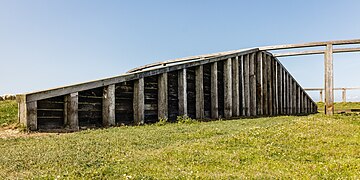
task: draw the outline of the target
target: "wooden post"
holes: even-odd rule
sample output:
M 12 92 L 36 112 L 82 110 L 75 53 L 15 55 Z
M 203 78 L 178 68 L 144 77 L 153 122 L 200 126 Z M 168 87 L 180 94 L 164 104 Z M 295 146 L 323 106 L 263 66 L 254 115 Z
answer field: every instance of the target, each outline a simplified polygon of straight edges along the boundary
M 268 102 L 268 71 L 267 72 L 268 66 L 267 56 L 264 52 L 263 54 L 262 67 L 262 76 L 263 82 L 262 80 L 263 96 L 263 114 L 265 115 L 269 115 L 268 104 L 269 100 Z
M 272 67 L 272 77 L 273 81 L 272 85 L 273 93 L 273 113 L 274 115 L 278 115 L 278 96 L 277 79 L 277 66 L 276 59 L 273 57 L 271 57 Z
M 161 73 L 163 74 L 159 74 L 158 79 L 158 119 L 168 119 L 168 74 L 166 73 Z
M 301 90 L 300 85 L 297 84 L 297 114 L 301 114 Z
M 78 109 L 78 93 L 76 92 L 77 93 L 72 93 L 65 96 L 64 113 L 65 126 L 71 130 L 78 130 L 79 128 Z
M 232 61 L 232 89 L 233 87 L 232 93 L 233 97 L 232 98 L 232 115 L 236 117 L 240 116 L 240 109 L 239 86 L 239 58 L 237 55 Z
M 334 102 L 333 83 L 333 46 L 332 44 L 328 44 L 326 45 L 325 56 L 325 99 L 325 114 L 328 115 L 333 115 L 334 111 Z
M 282 86 L 283 82 L 282 77 L 282 68 L 280 63 L 278 61 L 277 64 L 277 87 L 278 109 L 278 114 L 283 114 L 283 99 L 282 101 L 283 94 L 283 90 Z
M 111 85 L 104 87 L 103 94 L 103 109 L 102 107 L 103 113 L 102 111 L 103 117 L 103 125 L 106 126 L 114 126 L 115 124 L 115 84 Z
M 195 70 L 195 79 L 196 85 L 195 83 L 196 89 L 196 119 L 204 119 L 204 97 L 203 80 L 203 66 L 201 65 L 199 66 L 197 66 Z
M 135 80 L 134 85 L 134 96 L 133 100 L 134 116 L 134 123 L 138 125 L 144 124 L 145 118 L 144 113 L 145 109 L 145 105 L 144 88 L 144 78 L 140 78 L 140 79 Z
M 294 115 L 297 114 L 297 101 L 296 103 L 297 95 L 297 85 L 295 80 L 293 79 L 292 89 L 293 91 L 293 98 L 292 96 L 293 102 L 293 110 L 292 110 Z
M 211 64 L 211 115 L 212 119 L 218 119 L 218 77 L 217 62 L 215 62 Z
M 249 55 L 247 54 L 248 55 L 244 55 L 243 63 L 243 67 L 244 85 L 244 105 L 245 116 L 250 116 L 250 87 L 249 80 L 250 82 L 249 75 Z
M 289 110 L 288 114 L 291 115 L 292 115 L 293 111 L 292 112 L 293 106 L 293 101 L 291 100 L 293 100 L 292 96 L 293 98 L 292 83 L 292 79 L 289 73 L 287 74 L 288 78 L 288 84 L 289 92 L 288 96 L 289 100 L 288 98 L 289 104 Z
M 272 65 L 273 67 L 272 62 L 271 56 L 268 55 L 266 59 L 267 61 L 267 71 L 268 79 L 267 77 L 268 83 L 268 103 L 269 115 L 274 115 L 273 110 L 273 80 L 274 80 L 273 78 Z
M 246 115 L 245 110 L 245 105 L 244 88 L 244 67 L 243 69 L 244 63 L 244 55 L 242 55 L 241 57 L 240 55 L 239 68 L 239 92 L 240 92 L 239 94 L 240 98 L 239 96 L 240 106 L 240 114 L 241 116 L 245 116 Z
M 224 114 L 225 118 L 229 118 L 232 117 L 232 76 L 231 78 L 232 72 L 232 62 L 230 57 L 229 59 L 225 61 L 224 66 Z
M 179 115 L 182 116 L 187 116 L 187 87 L 186 68 L 179 70 L 178 75 L 178 95 L 179 111 Z
M 288 90 L 287 92 L 287 78 L 285 68 L 282 68 L 282 80 L 283 86 L 282 84 L 283 92 L 283 114 L 286 115 L 287 115 L 288 111 L 287 110 L 288 106 L 287 99 Z
M 256 61 L 256 99 L 257 115 L 263 115 L 263 87 L 262 78 L 263 80 L 262 73 L 262 65 L 263 57 L 262 52 L 258 52 L 257 54 Z
M 320 90 L 320 102 L 324 102 L 323 99 L 323 90 Z
M 257 111 L 256 102 L 256 75 L 255 70 L 256 72 L 256 66 L 255 53 L 251 53 L 253 54 L 250 54 L 249 65 L 249 80 L 250 104 L 249 109 L 250 107 L 250 116 L 256 116 Z
M 38 129 L 37 124 L 37 101 L 32 101 L 34 102 L 28 102 L 26 103 L 27 115 L 27 126 L 29 130 L 36 130 Z
M 342 92 L 342 102 L 344 102 L 345 104 L 346 100 L 346 89 L 344 88 Z

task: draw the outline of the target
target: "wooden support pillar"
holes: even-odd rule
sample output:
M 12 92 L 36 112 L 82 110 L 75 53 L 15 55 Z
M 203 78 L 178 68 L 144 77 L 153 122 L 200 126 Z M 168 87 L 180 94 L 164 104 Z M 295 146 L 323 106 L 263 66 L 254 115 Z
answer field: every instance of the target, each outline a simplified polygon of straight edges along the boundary
M 323 90 L 320 90 L 320 102 L 324 102 L 323 99 Z
M 274 115 L 278 115 L 278 97 L 277 99 L 278 95 L 277 82 L 277 66 L 276 59 L 273 57 L 271 57 L 272 67 L 272 76 L 273 82 L 272 80 L 273 97 L 273 113 Z
M 138 125 L 144 124 L 145 116 L 144 117 L 145 106 L 144 87 L 144 78 L 140 78 L 140 79 L 135 80 L 134 85 L 134 96 L 133 100 L 134 116 L 134 123 Z
M 343 89 L 342 92 L 342 102 L 344 102 L 345 104 L 346 100 L 346 89 Z
M 289 92 L 288 96 L 289 106 L 289 110 L 288 114 L 291 115 L 292 113 L 293 104 L 292 99 L 293 95 L 292 86 L 292 79 L 289 73 L 287 74 L 288 78 L 288 84 Z
M 21 124 L 28 128 L 26 129 L 33 130 L 37 130 L 37 101 L 30 102 L 26 102 L 26 95 L 18 95 L 17 94 L 16 99 L 18 103 L 18 117 L 20 124 Z
M 103 94 L 103 103 L 102 107 L 103 113 L 102 111 L 103 122 L 103 126 L 114 126 L 115 124 L 115 84 L 114 84 L 112 85 L 111 85 L 104 87 Z
M 179 111 L 179 115 L 182 116 L 187 116 L 187 86 L 186 69 L 180 69 L 178 73 L 178 95 Z
M 292 96 L 293 102 L 292 100 L 293 104 L 293 110 L 292 110 L 294 115 L 297 114 L 297 101 L 296 103 L 297 95 L 297 85 L 295 80 L 293 79 L 292 89 L 293 93 L 293 98 Z
M 297 104 L 297 114 L 301 114 L 301 89 L 300 85 L 297 84 L 297 102 L 296 100 Z
M 244 88 L 244 108 L 245 116 L 250 116 L 250 84 L 249 73 L 250 75 L 249 68 L 249 55 L 247 54 L 248 55 L 244 55 L 243 64 Z
M 283 90 L 283 114 L 285 115 L 289 114 L 287 112 L 288 103 L 287 102 L 287 92 L 288 94 L 287 87 L 287 79 L 286 72 L 284 68 L 282 68 L 283 72 L 282 70 L 282 78 L 283 82 L 282 86 Z
M 240 109 L 239 86 L 239 57 L 237 56 L 234 58 L 232 58 L 232 89 L 233 87 L 232 94 L 232 115 L 236 117 L 240 116 Z
M 274 81 L 273 77 L 272 66 L 273 66 L 271 56 L 268 55 L 266 60 L 267 62 L 267 71 L 268 79 L 267 77 L 268 83 L 268 103 L 269 115 L 274 115 L 273 110 L 273 79 Z
M 78 109 L 78 92 L 74 93 L 73 93 L 66 95 L 65 94 L 64 107 L 64 123 L 67 128 L 71 130 L 78 130 L 79 128 Z
M 229 118 L 232 117 L 232 76 L 231 78 L 232 72 L 232 63 L 231 58 L 230 58 L 226 60 L 224 64 L 224 114 L 225 118 Z
M 211 64 L 211 115 L 212 119 L 218 119 L 218 84 L 218 73 L 217 62 L 215 62 Z
M 204 87 L 203 80 L 203 66 L 201 65 L 199 66 L 197 66 L 195 70 L 195 79 L 196 85 L 195 83 L 196 89 L 196 119 L 204 119 L 204 90 L 203 85 Z
M 167 73 L 163 73 L 158 75 L 158 119 L 168 119 L 168 75 Z
M 328 44 L 326 45 L 325 56 L 325 99 L 325 114 L 328 115 L 333 115 L 334 111 L 334 104 L 333 81 L 333 46 L 332 44 Z
M 253 53 L 248 56 L 250 56 L 249 61 L 249 83 L 250 101 L 250 107 L 249 105 L 250 111 L 250 116 L 255 116 L 257 115 L 256 98 L 256 62 L 255 56 L 256 58 L 256 53 Z
M 278 61 L 277 63 L 277 87 L 278 109 L 278 114 L 283 114 L 283 88 L 282 83 L 283 85 L 282 74 L 283 74 L 282 71 L 282 67 L 280 63 Z
M 263 81 L 262 72 L 262 68 L 263 54 L 262 52 L 258 52 L 257 54 L 256 61 L 256 99 L 257 115 L 263 115 L 263 86 L 262 79 Z
M 242 55 L 241 57 L 240 55 L 239 62 L 239 92 L 240 92 L 239 94 L 240 98 L 239 96 L 240 106 L 240 114 L 241 116 L 245 116 L 246 115 L 245 110 L 245 105 L 244 88 L 244 67 L 243 69 L 244 63 L 244 55 Z
M 268 70 L 267 72 L 268 66 L 267 68 L 268 64 L 267 56 L 264 52 L 263 54 L 262 69 L 262 79 L 263 97 L 263 114 L 265 115 L 269 115 L 268 104 L 269 104 L 268 97 Z

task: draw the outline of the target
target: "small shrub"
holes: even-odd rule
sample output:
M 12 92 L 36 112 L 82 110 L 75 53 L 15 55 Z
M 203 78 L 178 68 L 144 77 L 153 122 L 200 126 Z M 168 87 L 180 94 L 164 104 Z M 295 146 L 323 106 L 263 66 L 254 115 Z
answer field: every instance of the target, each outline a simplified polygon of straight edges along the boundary
M 185 115 L 186 116 L 177 116 L 177 122 L 180 124 L 190 124 L 198 122 L 198 121 L 195 120 Z
M 166 125 L 168 123 L 168 119 L 166 118 L 160 118 L 158 122 L 157 121 L 155 125 L 160 126 Z

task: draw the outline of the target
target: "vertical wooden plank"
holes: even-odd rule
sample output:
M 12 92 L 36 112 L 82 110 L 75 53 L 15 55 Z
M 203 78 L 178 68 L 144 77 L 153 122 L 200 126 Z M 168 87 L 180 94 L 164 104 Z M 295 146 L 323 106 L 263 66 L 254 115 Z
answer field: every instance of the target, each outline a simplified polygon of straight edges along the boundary
M 168 83 L 167 85 L 168 79 L 168 75 L 167 73 L 163 73 L 158 75 L 158 119 L 168 119 Z
M 293 78 L 293 86 L 292 84 L 293 92 L 293 114 L 296 114 L 297 112 L 297 104 L 296 100 L 297 94 L 297 89 L 296 82 Z
M 115 124 L 115 84 L 111 85 L 104 87 L 103 94 L 102 114 L 103 120 L 103 126 L 114 126 Z
M 267 78 L 268 82 L 268 103 L 269 115 L 274 115 L 273 110 L 273 85 L 272 87 L 273 81 L 273 77 L 272 66 L 273 68 L 271 57 L 272 56 L 268 55 L 266 61 L 267 59 L 267 68 L 268 80 Z
M 301 91 L 301 114 L 304 114 L 305 113 L 305 109 L 304 98 L 304 91 Z
M 274 115 L 278 115 L 278 101 L 277 96 L 278 98 L 277 92 L 278 94 L 277 89 L 277 66 L 276 59 L 272 56 L 271 55 L 272 69 L 272 77 L 273 81 L 272 85 L 273 93 L 273 113 Z
M 247 54 L 248 55 L 244 55 L 243 63 L 243 67 L 244 75 L 243 73 L 244 79 L 244 104 L 245 116 L 250 116 L 250 89 L 249 68 L 249 55 Z
M 306 94 L 305 97 L 304 101 L 305 109 L 305 114 L 308 114 L 309 113 L 308 108 L 308 98 Z
M 297 84 L 297 114 L 301 114 L 301 89 L 299 84 Z
M 186 69 L 182 69 L 178 71 L 178 95 L 179 111 L 179 115 L 182 116 L 187 116 L 187 91 L 186 93 L 187 87 Z
M 231 58 L 230 58 L 226 60 L 224 64 L 224 114 L 225 118 L 229 118 L 232 117 L 232 76 L 231 78 L 232 71 L 231 73 L 232 67 L 232 63 Z
M 326 45 L 325 56 L 325 80 L 325 114 L 328 115 L 333 115 L 334 111 L 334 102 L 333 83 L 333 46 L 332 44 L 328 44 Z
M 195 73 L 196 91 L 196 119 L 204 119 L 204 97 L 203 80 L 203 67 L 202 65 L 195 67 Z
M 343 89 L 342 92 L 342 102 L 344 102 L 345 104 L 346 100 L 346 89 Z
M 240 108 L 240 116 L 245 116 L 246 112 L 245 114 L 245 106 L 244 89 L 244 69 L 243 71 L 244 56 L 240 56 L 239 59 L 239 94 L 240 98 L 239 96 Z
M 236 117 L 240 116 L 240 109 L 239 86 L 239 58 L 237 55 L 236 57 L 232 59 L 232 89 L 233 87 L 232 94 L 232 114 L 235 118 Z
M 277 63 L 277 91 L 278 97 L 277 95 L 278 101 L 278 114 L 283 114 L 283 90 L 282 86 L 283 82 L 282 77 L 282 67 L 280 63 L 278 61 Z
M 294 113 L 294 93 L 293 88 L 294 90 L 293 83 L 294 85 L 292 77 L 289 73 L 289 83 L 290 87 L 289 85 L 290 89 L 290 114 L 293 115 Z
M 71 130 L 78 130 L 79 128 L 78 109 L 78 92 L 74 93 L 72 93 L 65 96 L 64 103 L 64 123 L 67 128 Z
M 249 83 L 250 101 L 250 107 L 249 105 L 250 111 L 250 116 L 255 116 L 257 115 L 256 98 L 256 72 L 255 74 L 256 68 L 256 61 L 255 56 L 256 58 L 256 53 L 253 53 L 248 56 L 250 56 L 249 63 Z
M 27 117 L 26 100 L 26 95 L 16 95 L 16 99 L 18 104 L 18 122 L 24 126 L 27 127 Z
M 213 115 L 211 115 L 213 119 L 218 119 L 218 100 L 218 78 L 217 74 L 218 74 L 217 66 L 217 62 L 215 62 L 211 64 L 211 114 Z
M 263 54 L 262 52 L 258 52 L 257 54 L 256 61 L 256 99 L 257 115 L 263 115 L 263 85 L 262 81 L 263 77 L 262 76 L 262 68 Z
M 140 78 L 140 79 L 135 80 L 134 85 L 134 96 L 133 100 L 134 116 L 134 120 L 135 124 L 139 125 L 144 124 L 145 117 L 144 114 L 145 110 L 145 106 L 144 87 L 144 78 Z
M 32 101 L 34 102 L 28 102 L 26 103 L 27 115 L 27 126 L 29 130 L 35 130 L 39 129 L 37 127 L 37 101 Z
M 262 74 L 263 82 L 262 80 L 263 96 L 263 114 L 265 115 L 269 115 L 268 104 L 269 104 L 268 97 L 268 69 L 268 62 L 266 56 L 268 56 L 264 53 L 263 53 L 262 70 Z

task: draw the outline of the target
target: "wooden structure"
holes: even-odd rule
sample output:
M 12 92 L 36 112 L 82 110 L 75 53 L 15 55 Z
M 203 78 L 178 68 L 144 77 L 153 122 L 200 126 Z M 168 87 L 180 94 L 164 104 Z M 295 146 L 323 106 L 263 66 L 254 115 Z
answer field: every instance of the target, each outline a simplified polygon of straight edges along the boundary
M 349 90 L 360 90 L 360 88 L 358 87 L 354 87 L 350 88 L 333 88 L 333 91 L 340 90 L 342 91 L 342 102 L 347 102 L 346 93 Z M 320 100 L 319 98 L 319 102 L 324 102 L 323 99 L 323 94 L 324 88 L 306 88 L 303 90 L 308 91 L 319 91 L 320 95 L 319 93 Z
M 20 95 L 16 96 L 19 104 L 19 121 L 31 130 L 67 129 L 74 130 L 84 127 L 94 127 L 111 126 L 123 124 L 135 124 L 154 123 L 161 119 L 176 120 L 177 116 L 187 116 L 197 119 L 208 119 L 248 117 L 309 114 L 318 112 L 316 104 L 279 61 L 276 57 L 266 51 L 256 48 L 227 53 L 220 53 L 213 55 L 180 62 L 175 60 L 171 65 L 149 66 L 115 77 L 37 92 Z
M 324 68 L 325 66 L 324 75 L 325 102 L 325 113 L 328 115 L 332 115 L 334 112 L 334 106 L 333 79 L 333 53 L 358 52 L 360 51 L 360 47 L 346 48 L 334 48 L 335 45 L 341 45 L 360 44 L 360 39 L 355 39 L 351 40 L 342 40 L 332 41 L 318 42 L 314 42 L 299 44 L 291 44 L 270 46 L 260 47 L 259 50 L 264 50 L 268 51 L 290 49 L 304 48 L 319 47 L 325 47 L 325 50 L 311 50 L 307 51 L 278 53 L 274 54 L 275 57 L 281 57 L 296 56 L 305 55 L 324 54 Z M 186 58 L 177 59 L 163 62 L 155 63 L 147 65 L 134 69 L 128 72 L 133 72 L 148 68 L 154 67 L 162 65 L 163 66 L 174 63 L 183 62 L 187 62 L 202 58 L 215 57 L 213 56 L 224 55 L 238 52 L 243 50 L 236 50 L 230 51 L 217 53 L 198 56 L 194 56 Z

